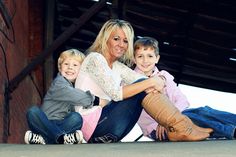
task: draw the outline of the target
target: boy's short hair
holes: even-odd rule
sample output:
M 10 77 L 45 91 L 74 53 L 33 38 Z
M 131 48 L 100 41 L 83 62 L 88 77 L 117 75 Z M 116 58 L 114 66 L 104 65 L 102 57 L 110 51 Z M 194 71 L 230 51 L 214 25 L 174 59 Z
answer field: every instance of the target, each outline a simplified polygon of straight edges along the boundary
M 134 46 L 134 56 L 136 51 L 137 50 L 143 47 L 145 48 L 143 49 L 147 49 L 150 48 L 154 50 L 157 57 L 159 55 L 159 51 L 158 42 L 155 38 L 149 37 L 143 37 L 135 41 Z
M 85 55 L 80 51 L 76 49 L 68 49 L 70 50 L 63 51 L 60 55 L 58 59 L 58 69 L 60 69 L 60 67 L 63 62 L 66 58 L 71 57 L 76 60 L 80 62 L 80 64 L 82 63 L 85 57 Z

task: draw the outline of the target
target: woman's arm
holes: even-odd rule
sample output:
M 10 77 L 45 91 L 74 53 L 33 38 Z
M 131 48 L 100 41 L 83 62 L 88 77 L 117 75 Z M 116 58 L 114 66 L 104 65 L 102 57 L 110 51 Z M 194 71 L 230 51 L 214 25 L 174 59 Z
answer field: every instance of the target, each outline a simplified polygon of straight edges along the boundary
M 133 70 L 122 63 L 118 62 L 115 62 L 113 68 L 114 69 L 119 72 L 122 79 L 122 81 L 124 85 L 122 89 L 123 91 L 123 99 L 128 98 L 141 92 L 146 91 L 147 93 L 155 91 L 157 91 L 161 92 L 164 86 L 165 81 L 162 77 L 156 76 L 149 78 L 148 77 Z M 140 79 L 144 79 L 146 80 L 135 83 L 134 82 Z
M 128 85 L 124 86 L 123 89 L 123 99 L 128 98 L 135 95 L 139 93 L 147 90 L 151 88 L 153 88 L 155 90 L 160 91 L 162 90 L 164 86 L 164 82 L 162 78 L 158 77 L 151 77 L 153 78 L 149 78 L 140 82 L 135 83 Z
M 131 82 L 131 81 L 135 82 L 133 75 L 140 76 L 136 78 L 145 78 L 135 72 L 123 64 L 122 63 L 116 64 L 115 63 L 112 69 L 108 66 L 107 62 L 103 56 L 101 54 L 97 53 L 91 53 L 91 54 L 87 56 L 83 63 L 80 70 L 88 74 L 96 83 L 112 100 L 117 101 L 127 98 L 128 98 L 148 89 L 153 88 L 159 91 L 163 88 L 164 84 L 161 78 L 157 77 L 150 78 L 146 80 L 136 83 L 123 86 L 121 86 L 121 81 L 125 81 L 124 77 L 129 78 L 133 78 L 128 81 L 125 82 L 126 84 Z M 128 73 L 124 73 L 124 71 L 128 71 Z M 122 68 L 121 66 L 120 64 L 122 64 Z

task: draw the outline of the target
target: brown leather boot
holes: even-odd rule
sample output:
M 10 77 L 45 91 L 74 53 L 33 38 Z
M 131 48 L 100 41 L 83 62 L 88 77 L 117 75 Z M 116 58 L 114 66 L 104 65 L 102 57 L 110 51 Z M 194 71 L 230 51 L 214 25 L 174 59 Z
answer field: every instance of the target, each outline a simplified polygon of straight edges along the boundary
M 195 125 L 192 122 L 189 118 L 181 113 L 170 101 L 164 94 L 158 93 L 150 93 L 142 100 L 142 105 L 146 112 L 155 120 L 160 124 L 166 128 L 167 130 L 168 137 L 170 141 L 198 141 L 203 140 L 209 137 L 209 132 L 208 132 L 210 128 L 205 129 Z
M 211 128 L 203 128 L 196 125 L 193 125 L 193 128 L 197 129 L 199 131 L 209 133 L 209 134 L 213 132 L 214 130 Z

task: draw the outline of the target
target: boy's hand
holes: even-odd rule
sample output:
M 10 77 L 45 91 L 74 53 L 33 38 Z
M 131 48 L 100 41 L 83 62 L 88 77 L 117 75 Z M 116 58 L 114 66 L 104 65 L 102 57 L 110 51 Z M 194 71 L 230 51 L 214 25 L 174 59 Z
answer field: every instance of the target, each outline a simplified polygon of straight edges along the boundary
M 163 126 L 159 125 L 158 125 L 156 129 L 156 137 L 161 141 L 166 140 L 166 137 L 167 131 Z
M 99 98 L 99 106 L 103 107 L 107 105 L 109 102 L 109 101 L 105 99 Z

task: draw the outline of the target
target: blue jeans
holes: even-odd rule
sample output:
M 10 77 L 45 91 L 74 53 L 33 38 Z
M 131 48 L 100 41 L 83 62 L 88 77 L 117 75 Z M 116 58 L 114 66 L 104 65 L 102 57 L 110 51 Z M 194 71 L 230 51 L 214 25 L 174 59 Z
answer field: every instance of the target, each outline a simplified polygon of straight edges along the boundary
M 231 113 L 210 108 L 209 106 L 204 106 L 206 107 L 201 107 L 197 108 L 189 109 L 184 110 L 182 113 L 190 118 L 195 124 L 199 126 L 209 128 L 211 128 L 215 131 L 211 134 L 210 138 L 219 138 L 234 139 L 234 135 L 236 124 L 236 114 Z
M 103 107 L 100 119 L 99 118 L 98 124 L 92 136 L 88 142 L 91 143 L 105 143 L 118 142 L 128 134 L 137 122 L 143 108 L 142 107 L 141 103 L 146 94 L 145 92 L 141 92 L 141 93 L 129 98 L 118 102 L 112 101 L 107 105 Z M 143 79 L 139 80 L 140 81 Z
M 72 133 L 76 131 L 81 129 L 83 121 L 81 116 L 80 114 L 76 112 L 72 112 L 66 116 L 63 120 L 48 120 L 47 116 L 45 114 L 40 108 L 36 106 L 31 106 L 33 107 L 29 108 L 26 115 L 29 127 L 32 132 L 38 134 L 42 135 L 46 143 L 50 144 L 54 144 L 59 143 L 58 138 L 65 134 Z

